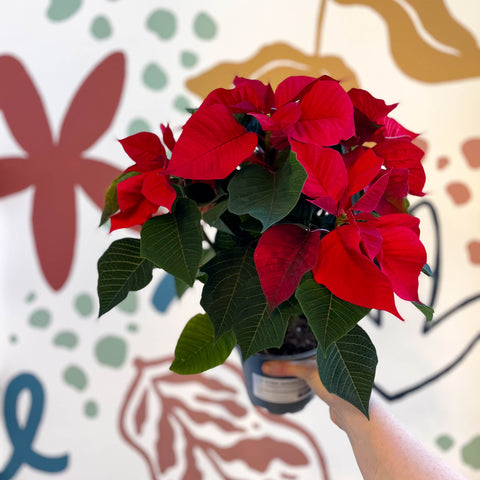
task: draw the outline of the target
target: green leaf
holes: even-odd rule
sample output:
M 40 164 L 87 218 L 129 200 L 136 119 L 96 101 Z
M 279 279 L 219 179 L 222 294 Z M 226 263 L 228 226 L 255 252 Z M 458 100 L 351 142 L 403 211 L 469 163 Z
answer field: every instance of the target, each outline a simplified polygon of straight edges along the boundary
M 189 320 L 182 332 L 178 340 L 175 351 L 175 358 L 169 369 L 180 374 L 193 374 L 202 372 L 225 362 L 235 345 L 235 336 L 232 331 L 225 332 L 220 338 L 215 339 L 213 326 L 206 314 L 198 314 Z
M 233 248 L 226 251 L 221 251 L 209 262 L 202 267 L 202 271 L 209 275 L 202 292 L 201 305 L 209 316 L 214 326 L 216 337 L 220 336 L 227 331 L 232 329 L 234 324 L 242 319 L 240 309 L 242 303 L 249 300 L 249 295 L 255 294 L 255 287 L 250 286 L 258 277 L 253 259 L 253 250 L 240 248 Z
M 347 401 L 357 408 L 368 418 L 368 412 L 369 402 L 374 381 L 377 359 L 375 348 L 368 336 L 357 324 L 351 331 L 328 348 L 325 359 L 320 350 L 317 353 L 317 363 L 320 377 L 326 389 Z
M 412 301 L 411 303 L 424 314 L 427 321 L 430 322 L 433 320 L 434 310 L 433 308 L 424 304 L 418 302 Z
M 203 219 L 206 223 L 220 231 L 228 233 L 232 233 L 222 220 L 221 215 L 227 210 L 228 204 L 228 200 L 224 200 L 217 203 L 211 208 L 203 214 Z
M 191 287 L 188 285 L 182 280 L 178 278 L 174 277 L 175 285 L 175 290 L 178 298 L 181 298 L 186 291 Z
M 261 290 L 252 291 L 252 294 L 256 294 L 257 298 L 250 296 L 252 303 L 245 302 L 240 311 L 241 320 L 235 323 L 233 327 L 244 361 L 250 356 L 262 350 L 273 347 L 279 348 L 283 343 L 288 325 L 290 315 L 279 308 L 270 313 L 264 297 Z
M 102 226 L 113 215 L 119 210 L 119 207 L 117 199 L 117 184 L 126 179 L 139 174 L 140 173 L 134 172 L 121 173 L 122 174 L 114 180 L 108 188 L 105 195 L 104 209 L 103 209 L 99 226 Z
M 227 251 L 221 251 L 203 268 L 208 275 L 208 279 L 203 289 L 201 303 L 213 323 L 216 337 L 220 337 L 228 331 L 233 330 L 244 359 L 261 350 L 272 347 L 279 347 L 283 342 L 292 306 L 289 302 L 272 313 L 269 312 L 268 306 L 260 284 L 251 249 L 235 248 Z
M 99 317 L 117 305 L 125 298 L 129 292 L 138 290 L 146 286 L 152 280 L 152 272 L 154 265 L 149 261 L 140 255 L 140 240 L 131 238 L 126 238 L 114 241 L 100 258 L 98 262 L 98 294 L 100 306 L 99 313 Z
M 430 277 L 433 277 L 434 275 L 433 271 L 432 273 L 431 267 L 427 264 L 425 264 L 421 271 L 426 275 Z
M 340 299 L 332 294 L 327 288 L 319 284 L 313 279 L 306 279 L 301 282 L 296 292 L 296 296 L 324 354 L 329 346 L 347 333 L 365 316 L 369 313 L 370 309 L 358 306 Z
M 295 154 L 291 153 L 288 159 L 280 169 L 273 173 L 258 165 L 253 164 L 244 166 L 231 180 L 228 187 L 229 193 L 229 210 L 238 215 L 249 214 L 262 222 L 264 230 L 285 217 L 295 206 L 300 196 L 302 188 L 307 177 L 306 172 L 296 159 Z
M 186 199 L 180 199 L 175 204 L 174 211 L 169 214 L 161 215 L 150 219 L 142 226 L 140 249 L 141 255 L 151 261 L 158 267 L 179 278 L 191 286 L 195 281 L 202 255 L 202 231 L 200 223 L 201 214 L 193 201 Z

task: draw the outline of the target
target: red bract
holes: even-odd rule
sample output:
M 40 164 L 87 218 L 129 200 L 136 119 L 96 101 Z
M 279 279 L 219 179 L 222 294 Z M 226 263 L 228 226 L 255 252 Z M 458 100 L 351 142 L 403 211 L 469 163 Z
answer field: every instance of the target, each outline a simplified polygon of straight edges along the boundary
M 312 232 L 293 224 L 279 224 L 271 227 L 262 234 L 255 250 L 254 258 L 256 267 L 265 296 L 271 310 L 289 298 L 296 290 L 303 275 L 312 269 L 316 261 L 317 257 L 320 238 L 320 231 Z
M 117 199 L 120 211 L 111 217 L 111 231 L 122 228 L 140 225 L 157 213 L 160 207 L 164 207 L 170 211 L 176 198 L 176 191 L 169 183 L 169 176 L 165 174 L 165 169 L 168 163 L 165 150 L 159 138 L 154 133 L 142 132 L 119 141 L 126 152 L 136 164 L 126 169 L 126 174 L 131 172 L 135 175 L 118 182 L 117 189 Z
M 184 178 L 202 180 L 221 179 L 227 176 L 243 161 L 252 155 L 258 143 L 257 135 L 251 132 L 247 132 L 244 127 L 237 123 L 230 111 L 223 105 L 210 105 L 199 109 L 186 123 L 173 151 L 168 170 L 170 174 Z
M 296 151 L 298 160 L 306 170 L 308 176 L 303 188 L 303 193 L 310 198 L 314 204 L 331 214 L 336 215 L 338 211 L 338 206 L 343 197 L 348 186 L 348 176 L 344 161 L 340 153 L 330 148 L 321 147 L 314 145 L 292 141 L 292 148 Z
M 405 214 L 395 214 L 377 218 L 366 216 L 356 217 L 360 221 L 337 228 L 321 240 L 318 261 L 313 270 L 315 280 L 329 289 L 333 294 L 346 301 L 365 307 L 388 311 L 402 319 L 395 305 L 394 293 L 408 301 L 418 301 L 418 277 L 427 260 L 425 250 L 419 238 L 418 219 Z

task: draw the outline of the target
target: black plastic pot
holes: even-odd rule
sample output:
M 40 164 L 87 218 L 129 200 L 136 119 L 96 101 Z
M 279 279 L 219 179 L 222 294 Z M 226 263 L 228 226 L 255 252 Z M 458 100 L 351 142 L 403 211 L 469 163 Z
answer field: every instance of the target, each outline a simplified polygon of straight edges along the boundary
M 313 393 L 307 383 L 302 379 L 295 377 L 274 377 L 264 374 L 261 369 L 263 363 L 268 360 L 286 360 L 290 361 L 301 360 L 316 356 L 316 348 L 302 353 L 287 355 L 274 355 L 258 353 L 248 358 L 243 364 L 243 371 L 247 390 L 252 404 L 266 408 L 270 413 L 277 414 L 292 413 L 300 411 L 313 398 Z

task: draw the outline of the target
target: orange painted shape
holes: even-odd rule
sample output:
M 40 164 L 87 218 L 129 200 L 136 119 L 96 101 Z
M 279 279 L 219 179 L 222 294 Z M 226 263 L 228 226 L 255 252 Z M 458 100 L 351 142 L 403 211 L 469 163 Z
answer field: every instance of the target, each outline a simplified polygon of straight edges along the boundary
M 475 168 L 480 168 L 480 138 L 476 138 L 465 141 L 462 147 L 463 153 L 470 167 Z
M 471 240 L 467 245 L 470 261 L 471 263 L 480 265 L 480 241 L 476 240 Z
M 471 193 L 467 185 L 463 183 L 459 182 L 451 182 L 446 188 L 448 193 L 456 205 L 462 205 L 468 202 L 471 197 Z

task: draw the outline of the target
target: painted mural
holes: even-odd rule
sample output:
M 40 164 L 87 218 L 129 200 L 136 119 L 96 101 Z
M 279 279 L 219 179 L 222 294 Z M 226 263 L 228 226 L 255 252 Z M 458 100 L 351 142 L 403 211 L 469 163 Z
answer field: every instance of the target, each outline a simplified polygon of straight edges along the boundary
M 374 392 L 425 443 L 469 479 L 480 479 L 480 387 L 477 371 L 480 360 L 480 25 L 480 8 L 475 1 L 419 0 L 301 0 L 292 12 L 291 2 L 274 0 L 235 2 L 212 0 L 189 2 L 145 0 L 134 5 L 124 0 L 18 0 L 0 5 L 0 468 L 0 480 L 144 478 L 154 480 L 239 479 L 358 479 L 360 474 L 344 434 L 331 423 L 325 406 L 314 400 L 300 413 L 278 417 L 250 405 L 234 354 L 226 365 L 197 376 L 178 376 L 167 370 L 177 337 L 190 315 L 200 312 L 195 288 L 177 300 L 173 278 L 159 273 L 145 292 L 129 295 L 120 306 L 99 320 L 96 293 L 96 262 L 113 238 L 105 227 L 98 227 L 106 187 L 128 163 L 117 140 L 138 131 L 158 131 L 160 122 L 169 122 L 176 135 L 191 109 L 213 88 L 230 85 L 235 74 L 277 84 L 287 75 L 332 75 L 346 88 L 364 87 L 391 103 L 399 100 L 399 119 L 421 132 L 428 195 L 411 206 L 424 225 L 422 235 L 435 278 L 422 282 L 422 300 L 435 306 L 434 321 L 426 324 L 417 312 L 405 311 L 405 324 L 388 315 L 372 314 L 363 325 L 376 345 L 381 360 Z

